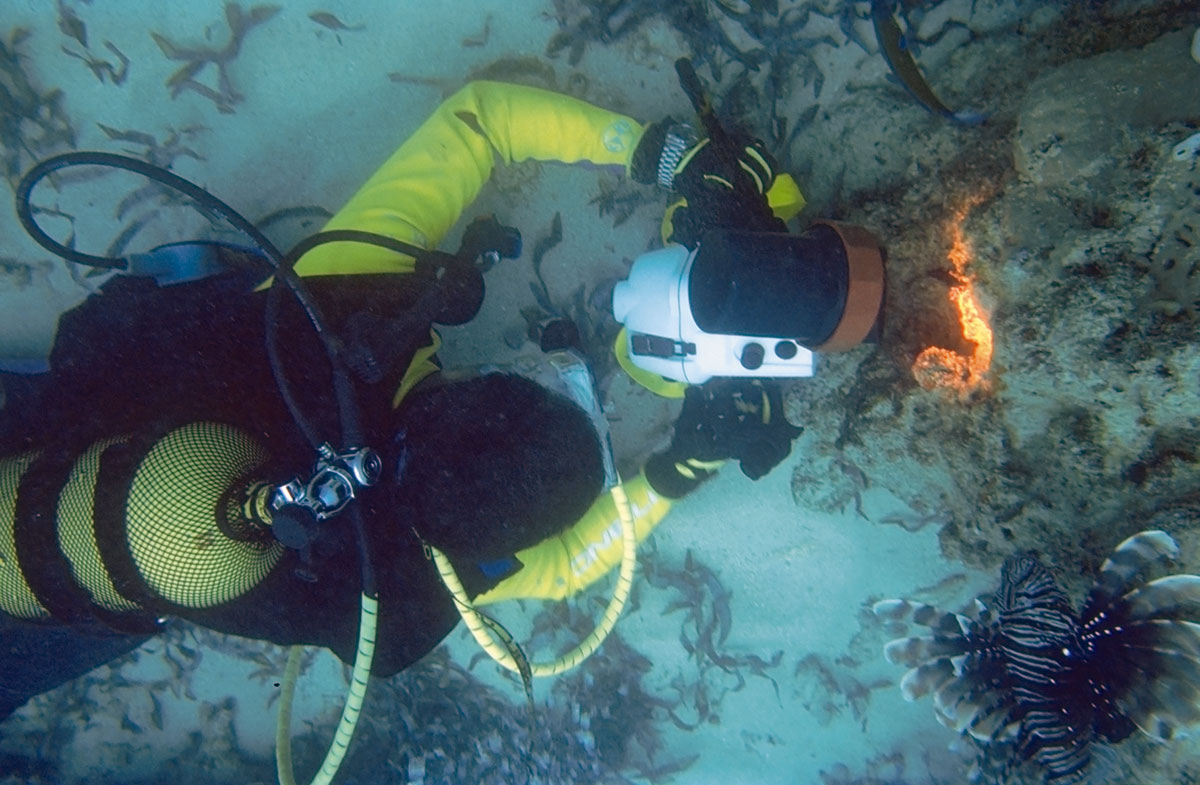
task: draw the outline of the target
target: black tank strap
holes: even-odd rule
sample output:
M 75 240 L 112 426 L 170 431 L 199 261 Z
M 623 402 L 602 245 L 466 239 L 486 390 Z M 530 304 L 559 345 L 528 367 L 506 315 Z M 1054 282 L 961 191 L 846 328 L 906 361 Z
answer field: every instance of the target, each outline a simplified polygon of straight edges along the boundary
M 93 502 L 95 534 L 102 563 L 117 592 L 126 599 L 148 610 L 162 612 L 167 610 L 166 605 L 141 577 L 126 542 L 126 505 L 138 467 L 157 438 L 157 433 L 154 437 L 144 436 L 110 446 L 101 454 Z

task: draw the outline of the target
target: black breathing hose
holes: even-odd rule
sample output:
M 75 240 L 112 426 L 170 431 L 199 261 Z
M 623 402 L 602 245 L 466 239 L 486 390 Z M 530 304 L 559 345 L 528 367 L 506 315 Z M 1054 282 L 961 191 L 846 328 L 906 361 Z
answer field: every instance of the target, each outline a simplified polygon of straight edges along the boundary
M 305 311 L 335 370 L 335 377 L 341 369 L 336 341 L 326 329 L 320 310 L 285 258 L 262 232 L 230 206 L 203 188 L 163 168 L 132 157 L 102 152 L 82 151 L 57 155 L 39 163 L 23 176 L 16 189 L 16 209 L 19 221 L 32 239 L 47 250 L 71 262 L 104 269 L 120 270 L 129 267 L 125 257 L 106 257 L 84 253 L 68 247 L 48 235 L 34 219 L 30 197 L 37 183 L 54 172 L 72 166 L 91 165 L 122 169 L 141 175 L 190 197 L 202 209 L 218 216 L 247 236 L 262 253 L 276 273 L 290 289 Z M 268 353 L 271 372 L 291 415 L 315 450 L 321 443 L 314 429 L 297 407 L 277 354 L 268 340 Z M 335 385 L 338 410 L 343 422 L 358 420 L 351 412 L 356 408 L 352 399 L 345 396 L 339 386 Z M 268 336 L 273 332 L 273 324 L 267 323 Z
M 302 286 L 294 272 L 294 266 L 301 257 L 318 246 L 335 242 L 356 242 L 374 245 L 403 254 L 418 257 L 428 254 L 428 250 L 389 237 L 359 230 L 331 230 L 314 234 L 298 242 L 280 262 L 279 269 L 284 270 Z M 359 445 L 364 442 L 364 432 L 358 407 L 354 406 L 342 413 L 341 425 L 344 444 Z M 343 396 L 352 397 L 353 393 L 349 380 L 349 375 L 340 352 L 336 350 L 330 357 L 337 371 L 332 378 L 339 401 Z M 268 294 L 267 314 L 268 326 L 274 324 L 278 306 L 278 297 L 273 286 Z M 268 329 L 266 336 L 268 352 L 274 360 L 279 356 L 277 331 Z

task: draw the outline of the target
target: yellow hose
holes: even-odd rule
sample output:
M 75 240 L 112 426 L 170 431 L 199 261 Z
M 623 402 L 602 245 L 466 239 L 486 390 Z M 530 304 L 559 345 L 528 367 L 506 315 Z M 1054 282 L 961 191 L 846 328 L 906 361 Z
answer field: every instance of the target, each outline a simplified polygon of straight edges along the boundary
M 358 721 L 365 696 L 375 649 L 378 617 L 378 599 L 362 594 L 358 645 L 348 694 L 336 732 L 322 764 L 310 785 L 328 785 L 334 777 L 344 758 Z M 298 677 L 301 646 L 292 646 L 281 687 L 276 735 L 276 756 L 279 785 L 296 785 L 293 772 L 290 739 L 290 721 L 295 685 Z
M 549 663 L 529 663 L 529 672 L 534 676 L 553 676 L 575 667 L 597 650 L 614 627 L 629 597 L 636 565 L 636 530 L 630 503 L 619 482 L 611 491 L 621 524 L 623 550 L 619 573 L 613 594 L 597 627 L 571 651 Z M 345 756 L 361 712 L 374 653 L 379 601 L 364 594 L 362 598 L 359 642 L 350 686 L 339 724 L 329 750 L 311 785 L 329 785 Z M 478 643 L 499 664 L 515 673 L 523 669 L 510 652 L 492 636 L 497 635 L 471 604 L 453 567 L 443 553 L 429 545 L 440 575 L 454 598 L 461 616 Z M 280 785 L 295 785 L 290 740 L 290 720 L 296 682 L 298 678 L 301 647 L 295 645 L 290 651 L 281 687 L 276 735 L 276 760 Z
M 551 663 L 529 663 L 532 676 L 550 676 L 559 674 L 573 668 L 595 652 L 614 627 L 629 597 L 636 564 L 636 531 L 630 503 L 620 483 L 612 487 L 611 491 L 621 524 L 623 550 L 619 573 L 613 594 L 597 627 L 573 649 Z M 443 581 L 454 598 L 459 612 L 469 631 L 486 653 L 500 665 L 513 672 L 520 672 L 520 666 L 507 649 L 495 640 L 493 631 L 470 602 L 459 578 L 447 557 L 434 547 L 428 546 Z

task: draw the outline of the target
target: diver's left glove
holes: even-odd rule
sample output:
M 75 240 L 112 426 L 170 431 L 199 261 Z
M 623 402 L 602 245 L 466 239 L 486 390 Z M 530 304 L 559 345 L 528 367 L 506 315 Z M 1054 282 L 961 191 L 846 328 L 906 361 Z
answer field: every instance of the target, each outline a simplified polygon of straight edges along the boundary
M 689 200 L 713 189 L 726 194 L 734 190 L 734 180 L 740 176 L 729 169 L 735 164 L 748 177 L 751 188 L 760 195 L 766 194 L 776 178 L 777 163 L 762 141 L 744 134 L 734 134 L 731 139 L 733 149 L 728 157 L 716 148 L 708 138 L 700 139 L 691 125 L 676 121 L 670 116 L 647 127 L 631 158 L 630 173 L 634 180 L 647 184 L 656 184 L 678 192 Z
M 738 460 L 744 474 L 753 480 L 760 479 L 789 455 L 792 442 L 803 430 L 792 425 L 784 417 L 781 391 L 777 383 L 767 380 L 733 379 L 715 379 L 703 385 L 687 388 L 683 410 L 676 422 L 673 440 L 666 451 L 652 456 L 645 466 L 646 479 L 656 492 L 668 498 L 680 498 L 709 478 L 726 459 Z
M 646 128 L 631 159 L 630 174 L 634 180 L 648 184 L 656 183 L 683 196 L 687 203 L 674 211 L 672 240 L 693 248 L 707 228 L 727 227 L 760 231 L 785 231 L 787 226 L 773 216 L 765 195 L 776 179 L 777 163 L 760 140 L 741 134 L 731 135 L 731 151 L 719 150 L 710 139 L 699 139 L 691 126 L 667 118 Z M 738 181 L 747 183 L 750 191 L 740 190 L 735 186 Z

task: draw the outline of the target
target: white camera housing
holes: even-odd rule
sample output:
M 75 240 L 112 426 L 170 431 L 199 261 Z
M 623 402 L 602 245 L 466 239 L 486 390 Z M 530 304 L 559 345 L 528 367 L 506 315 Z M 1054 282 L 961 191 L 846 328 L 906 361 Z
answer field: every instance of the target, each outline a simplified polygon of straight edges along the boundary
M 624 345 L 618 347 L 622 364 L 678 382 L 700 385 L 713 377 L 810 377 L 815 371 L 815 354 L 849 351 L 878 332 L 885 285 L 882 250 L 873 234 L 861 227 L 829 221 L 816 221 L 801 234 L 716 228 L 703 233 L 694 251 L 677 244 L 644 254 L 635 261 L 628 277 L 613 289 L 613 316 L 625 326 Z
M 643 255 L 636 260 L 627 279 L 618 283 L 613 289 L 613 312 L 616 320 L 625 325 L 628 356 L 636 366 L 669 379 L 690 384 L 701 384 L 714 377 L 810 377 L 815 371 L 815 354 L 789 338 L 769 335 L 742 335 L 705 332 L 696 322 L 689 297 L 689 279 L 697 253 L 679 245 L 671 245 Z

